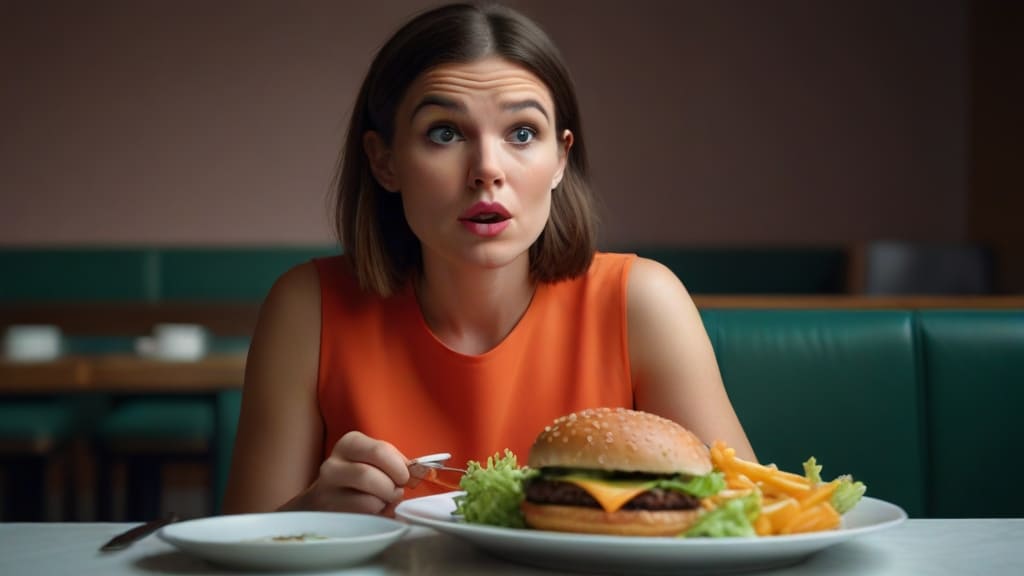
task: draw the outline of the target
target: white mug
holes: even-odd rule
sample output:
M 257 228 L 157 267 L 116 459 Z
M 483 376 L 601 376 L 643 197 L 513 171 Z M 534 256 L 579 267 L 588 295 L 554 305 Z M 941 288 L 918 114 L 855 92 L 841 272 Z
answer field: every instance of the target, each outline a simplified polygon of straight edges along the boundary
M 5 331 L 3 342 L 3 354 L 5 358 L 12 361 L 27 362 L 38 362 L 55 360 L 60 356 L 62 349 L 62 334 L 60 328 L 55 325 L 10 325 Z
M 203 326 L 195 324 L 158 324 L 154 326 L 152 335 L 139 338 L 136 342 L 136 351 L 143 356 L 162 360 L 175 361 L 195 361 L 200 359 L 207 353 L 209 335 Z

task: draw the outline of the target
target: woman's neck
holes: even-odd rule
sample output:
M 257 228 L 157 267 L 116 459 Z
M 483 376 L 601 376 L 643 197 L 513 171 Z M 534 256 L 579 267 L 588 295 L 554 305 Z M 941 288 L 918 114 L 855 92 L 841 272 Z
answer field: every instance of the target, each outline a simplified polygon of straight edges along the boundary
M 464 354 L 481 354 L 494 348 L 508 336 L 528 309 L 536 287 L 529 279 L 529 261 L 526 253 L 517 260 L 499 268 L 461 267 L 451 265 L 447 262 L 439 263 L 424 258 L 424 273 L 416 287 L 416 295 L 425 321 L 435 337 L 454 351 Z

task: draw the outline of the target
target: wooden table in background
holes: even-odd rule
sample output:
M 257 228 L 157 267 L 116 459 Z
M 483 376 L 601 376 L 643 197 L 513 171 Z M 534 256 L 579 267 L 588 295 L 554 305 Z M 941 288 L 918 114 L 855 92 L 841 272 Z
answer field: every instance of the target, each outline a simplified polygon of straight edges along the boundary
M 48 362 L 22 362 L 0 361 L 0 394 L 94 392 L 167 393 L 209 392 L 242 387 L 246 357 L 243 353 L 230 355 L 212 355 L 194 362 L 176 362 L 157 360 L 128 355 L 71 356 Z

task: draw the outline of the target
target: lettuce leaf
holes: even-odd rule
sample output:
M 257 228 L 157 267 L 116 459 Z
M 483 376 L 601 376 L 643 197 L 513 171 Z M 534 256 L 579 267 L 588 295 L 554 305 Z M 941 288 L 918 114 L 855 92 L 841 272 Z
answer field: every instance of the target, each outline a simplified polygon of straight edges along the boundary
M 476 461 L 468 461 L 467 471 L 460 481 L 460 487 L 466 494 L 454 497 L 456 504 L 455 514 L 461 515 L 466 522 L 516 528 L 526 527 L 519 506 L 524 498 L 523 481 L 536 473 L 527 467 L 519 467 L 516 457 L 510 450 L 506 449 L 503 456 L 498 454 L 489 457 L 485 467 Z
M 822 466 L 817 464 L 815 457 L 811 456 L 808 460 L 803 463 L 803 467 L 805 475 L 810 482 L 812 486 L 822 483 L 820 473 L 822 469 Z
M 725 489 L 726 485 L 724 475 L 720 472 L 713 472 L 703 476 L 695 476 L 685 480 L 680 478 L 666 479 L 661 479 L 654 482 L 653 487 L 680 492 L 686 493 L 698 498 L 705 498 L 713 495 Z
M 849 476 L 843 476 L 839 478 L 840 482 L 832 496 L 831 501 L 832 505 L 840 515 L 844 514 L 858 503 L 866 491 L 866 486 L 863 482 L 855 481 Z
M 687 537 L 730 537 L 757 536 L 752 522 L 761 514 L 761 503 L 760 494 L 755 491 L 745 496 L 734 498 L 724 502 L 716 508 L 705 513 L 685 532 L 680 536 Z
M 866 485 L 862 482 L 856 481 L 849 475 L 844 475 L 837 478 L 839 484 L 832 496 L 830 503 L 840 515 L 844 514 L 855 506 L 866 492 Z M 813 456 L 803 463 L 804 473 L 813 486 L 822 483 L 820 474 L 823 466 L 817 464 L 816 460 Z

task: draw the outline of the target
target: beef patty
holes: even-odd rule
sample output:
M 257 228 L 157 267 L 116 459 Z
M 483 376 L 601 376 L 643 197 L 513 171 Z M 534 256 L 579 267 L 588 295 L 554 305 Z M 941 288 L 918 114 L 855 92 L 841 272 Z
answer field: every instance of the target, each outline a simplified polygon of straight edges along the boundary
M 572 483 L 552 480 L 537 479 L 528 483 L 525 489 L 525 497 L 527 501 L 538 504 L 544 504 L 601 508 L 600 504 L 582 488 Z M 621 508 L 627 510 L 687 510 L 699 507 L 699 500 L 693 496 L 675 491 L 656 488 L 640 493 Z

